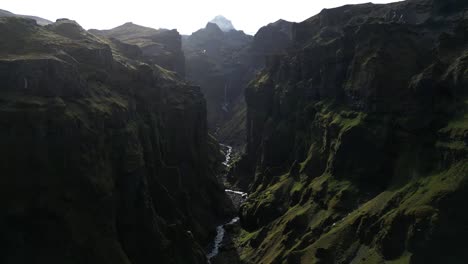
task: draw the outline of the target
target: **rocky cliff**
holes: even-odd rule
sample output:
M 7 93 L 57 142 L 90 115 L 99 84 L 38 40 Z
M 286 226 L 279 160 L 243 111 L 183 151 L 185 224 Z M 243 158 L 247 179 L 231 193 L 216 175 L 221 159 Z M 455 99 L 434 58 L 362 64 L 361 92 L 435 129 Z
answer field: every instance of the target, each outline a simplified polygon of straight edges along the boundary
M 241 31 L 231 30 L 225 33 L 217 24 L 209 22 L 206 27 L 197 31 L 183 41 L 183 48 L 186 58 L 187 74 L 186 79 L 200 86 L 207 100 L 208 124 L 214 130 L 225 120 L 229 113 L 234 101 L 242 96 L 243 86 L 251 79 L 248 75 L 249 67 L 243 60 L 241 56 L 243 51 L 252 41 L 252 36 L 247 35 Z
M 251 43 L 243 48 L 239 56 L 241 63 L 247 69 L 242 77 L 245 81 L 234 88 L 240 91 L 238 97 L 230 98 L 232 102 L 229 109 L 228 113 L 219 125 L 216 135 L 221 142 L 226 142 L 234 147 L 238 150 L 243 151 L 245 147 L 246 137 L 246 132 L 247 108 L 245 102 L 244 92 L 250 81 L 254 79 L 265 66 L 268 61 L 275 56 L 285 53 L 290 47 L 292 43 L 292 27 L 293 23 L 283 20 L 278 20 L 277 22 L 271 23 L 261 28 L 254 36 Z
M 241 223 L 245 229 L 238 240 L 241 260 L 248 263 L 464 263 L 468 261 L 465 245 L 467 215 L 464 202 L 468 197 L 468 6 L 466 1 L 412 0 L 386 5 L 365 4 L 329 9 L 301 23 L 292 26 L 293 49 L 285 55 L 279 55 L 269 60 L 267 68 L 246 89 L 247 117 L 247 152 L 234 168 L 233 179 L 250 188 L 251 194 L 241 209 Z
M 246 136 L 245 132 L 246 124 L 246 108 L 244 98 L 244 91 L 248 84 L 264 66 L 269 57 L 282 53 L 289 48 L 292 38 L 292 23 L 281 20 L 261 28 L 256 35 L 252 37 L 234 29 L 227 30 L 219 27 L 215 22 L 219 22 L 220 18 L 212 20 L 215 23 L 208 23 L 206 27 L 194 33 L 183 41 L 183 49 L 186 55 L 187 73 L 187 79 L 201 86 L 207 100 L 208 110 L 208 122 L 211 129 L 221 142 L 225 142 L 239 149 L 245 144 Z
M 139 60 L 145 53 L 144 48 L 117 40 L 94 35 L 84 30 L 75 21 L 61 20 L 45 27 L 38 26 L 34 20 L 18 18 L 0 18 L 0 146 L 0 169 L 2 173 L 0 180 L 0 263 L 7 263 L 206 263 L 205 253 L 200 245 L 205 245 L 213 234 L 217 218 L 222 217 L 226 208 L 224 192 L 215 179 L 214 170 L 217 160 L 216 145 L 207 133 L 205 101 L 198 87 L 191 86 L 180 80 L 175 73 L 155 64 L 145 63 L 152 59 Z
M 151 63 L 157 64 L 164 68 L 178 73 L 181 77 L 185 77 L 185 58 L 181 48 L 181 37 L 177 30 L 173 30 L 161 29 L 157 30 L 152 28 L 144 27 L 130 22 L 109 30 L 90 30 L 91 33 L 96 35 L 118 40 L 126 44 L 134 45 L 140 48 L 141 52 L 140 60 L 145 60 Z

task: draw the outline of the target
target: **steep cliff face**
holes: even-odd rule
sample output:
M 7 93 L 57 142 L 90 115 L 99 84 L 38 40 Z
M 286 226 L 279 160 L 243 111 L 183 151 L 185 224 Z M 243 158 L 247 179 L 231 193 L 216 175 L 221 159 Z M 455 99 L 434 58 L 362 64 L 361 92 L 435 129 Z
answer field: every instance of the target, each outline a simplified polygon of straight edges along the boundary
M 279 20 L 264 27 L 253 37 L 233 29 L 223 30 L 215 23 L 208 23 L 206 27 L 194 33 L 183 42 L 183 48 L 186 55 L 187 73 L 187 79 L 201 86 L 207 100 L 208 108 L 208 124 L 219 140 L 239 148 L 245 143 L 246 136 L 245 132 L 246 108 L 244 98 L 244 91 L 248 84 L 263 67 L 268 57 L 283 53 L 290 46 L 292 38 L 292 23 L 283 20 Z
M 157 64 L 166 69 L 176 72 L 181 76 L 185 76 L 185 58 L 181 46 L 181 37 L 177 30 L 173 30 L 161 29 L 157 30 L 152 28 L 144 27 L 130 22 L 109 30 L 90 30 L 91 33 L 96 35 L 119 40 L 124 43 L 137 46 L 141 49 L 142 56 L 138 59 L 142 60 L 143 58 L 149 62 Z
M 367 4 L 324 10 L 318 15 L 293 26 L 294 50 L 270 60 L 267 68 L 246 90 L 247 114 L 247 153 L 234 169 L 234 179 L 245 185 L 250 184 L 251 195 L 241 210 L 241 222 L 245 229 L 239 241 L 242 260 L 252 263 L 381 263 L 392 261 L 403 263 L 464 263 L 468 261 L 464 240 L 468 234 L 465 226 L 468 216 L 464 209 L 464 202 L 468 197 L 468 115 L 468 17 L 466 1 L 437 1 L 416 0 L 384 5 Z
M 259 30 L 255 35 L 251 46 L 249 50 L 249 55 L 251 62 L 256 69 L 262 69 L 265 65 L 270 57 L 273 56 L 285 53 L 290 47 L 292 42 L 292 31 L 294 23 L 290 22 L 280 19 L 261 28 Z
M 243 79 L 247 79 L 247 82 L 242 82 L 237 89 L 241 91 L 241 95 L 230 100 L 234 101 L 229 109 L 229 113 L 220 125 L 220 129 L 217 132 L 218 139 L 222 142 L 226 142 L 235 147 L 243 150 L 246 142 L 246 118 L 247 108 L 245 103 L 244 92 L 249 83 L 265 66 L 272 57 L 285 53 L 290 47 L 292 43 L 292 27 L 293 23 L 283 20 L 279 20 L 263 27 L 255 34 L 251 43 L 241 51 L 241 64 L 248 68 Z
M 2 172 L 0 179 L 0 263 L 207 263 L 201 245 L 206 244 L 213 233 L 217 218 L 222 216 L 225 209 L 223 190 L 218 186 L 213 170 L 216 147 L 207 134 L 205 102 L 199 89 L 179 80 L 174 73 L 156 65 L 144 63 L 123 55 L 131 51 L 141 54 L 139 48 L 90 34 L 73 21 L 61 20 L 46 27 L 40 27 L 32 20 L 13 18 L 0 18 L 0 105 L 0 168 Z
M 241 31 L 232 30 L 225 32 L 221 30 L 217 24 L 209 22 L 206 27 L 195 32 L 185 40 L 183 42 L 183 49 L 186 56 L 187 74 L 187 80 L 201 86 L 203 92 L 207 101 L 208 123 L 213 130 L 225 120 L 234 101 L 242 96 L 242 89 L 248 81 L 250 76 L 246 76 L 249 70 L 249 66 L 243 63 L 241 56 L 242 50 L 250 44 L 252 40 L 252 36 L 247 35 Z

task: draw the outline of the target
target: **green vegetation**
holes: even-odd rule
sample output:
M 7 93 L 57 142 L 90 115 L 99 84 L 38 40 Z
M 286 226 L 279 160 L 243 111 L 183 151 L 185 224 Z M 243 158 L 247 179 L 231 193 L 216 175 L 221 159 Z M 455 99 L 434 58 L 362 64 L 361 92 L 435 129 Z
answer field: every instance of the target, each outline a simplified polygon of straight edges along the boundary
M 198 89 L 190 86 L 172 71 L 158 65 L 150 58 L 138 53 L 138 48 L 122 45 L 117 41 L 90 34 L 73 21 L 62 20 L 42 28 L 29 20 L 14 18 L 0 18 L 0 123 L 1 165 L 0 190 L 3 210 L 0 214 L 0 241 L 5 253 L 0 256 L 0 263 L 105 263 L 120 264 L 157 262 L 168 263 L 207 263 L 203 247 L 211 239 L 216 226 L 230 206 L 214 174 L 220 162 L 218 145 L 207 134 L 204 99 Z
M 468 259 L 464 246 L 468 233 L 465 227 L 468 217 L 463 203 L 468 195 L 468 116 L 466 60 L 466 43 L 459 33 L 447 34 L 444 45 L 430 40 L 444 37 L 429 24 L 419 24 L 432 36 L 422 40 L 411 25 L 394 23 L 378 17 L 373 4 L 364 4 L 321 11 L 319 15 L 295 26 L 295 49 L 279 58 L 253 80 L 246 91 L 248 135 L 247 155 L 237 163 L 247 167 L 237 175 L 250 180 L 251 195 L 241 209 L 241 222 L 245 230 L 238 239 L 241 260 L 247 263 L 354 263 L 465 263 Z M 379 6 L 380 10 L 418 10 L 429 2 L 408 1 Z M 432 50 L 444 51 L 434 56 Z

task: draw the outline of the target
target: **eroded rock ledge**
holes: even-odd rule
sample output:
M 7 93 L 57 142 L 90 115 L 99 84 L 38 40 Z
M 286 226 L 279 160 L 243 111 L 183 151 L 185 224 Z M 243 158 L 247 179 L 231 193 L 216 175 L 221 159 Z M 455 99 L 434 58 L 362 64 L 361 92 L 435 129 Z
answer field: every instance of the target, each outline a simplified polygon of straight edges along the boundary
M 383 5 L 365 4 L 325 10 L 318 15 L 293 26 L 294 50 L 270 60 L 268 68 L 246 90 L 247 114 L 247 154 L 234 166 L 232 180 L 251 189 L 248 201 L 241 208 L 241 224 L 245 229 L 238 239 L 241 260 L 248 263 L 382 263 L 392 261 L 403 263 L 462 263 L 468 261 L 465 245 L 467 215 L 464 202 L 468 196 L 467 184 L 468 168 L 468 125 L 467 120 L 468 96 L 468 21 L 466 1 L 436 1 L 415 0 Z
M 142 62 L 128 53 L 144 56 L 138 47 L 90 34 L 73 21 L 61 20 L 45 27 L 38 26 L 33 20 L 14 18 L 0 18 L 0 164 L 0 235 L 0 263 L 206 263 L 206 257 L 200 245 L 206 244 L 215 231 L 217 217 L 221 218 L 226 207 L 223 190 L 217 183 L 213 170 L 215 163 L 219 163 L 216 144 L 208 137 L 206 125 L 206 105 L 198 87 L 193 87 L 177 78 L 176 74 L 154 64 Z

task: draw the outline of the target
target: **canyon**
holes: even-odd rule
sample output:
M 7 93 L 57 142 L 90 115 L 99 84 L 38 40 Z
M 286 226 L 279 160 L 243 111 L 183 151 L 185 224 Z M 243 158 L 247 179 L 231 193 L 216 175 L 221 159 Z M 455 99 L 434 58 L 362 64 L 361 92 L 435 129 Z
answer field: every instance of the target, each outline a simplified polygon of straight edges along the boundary
M 468 263 L 466 200 L 468 196 L 468 2 L 461 0 L 408 0 L 386 4 L 359 4 L 326 9 L 302 22 L 277 21 L 264 26 L 253 36 L 235 28 L 229 19 L 218 16 L 201 29 L 187 36 L 173 30 L 144 27 L 130 22 L 109 30 L 83 29 L 75 20 L 63 19 L 52 22 L 37 17 L 17 15 L 0 9 L 0 170 L 0 262 L 8 264 L 37 263 L 145 263 L 192 264 L 412 263 Z

